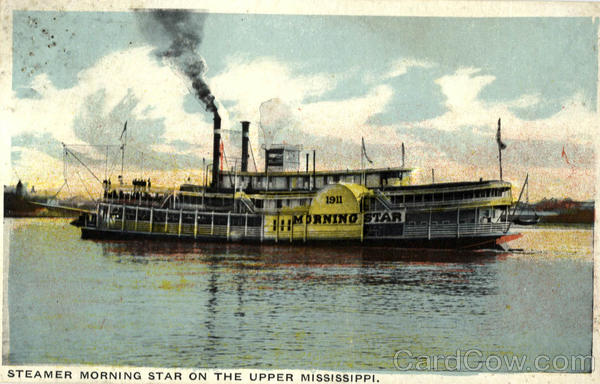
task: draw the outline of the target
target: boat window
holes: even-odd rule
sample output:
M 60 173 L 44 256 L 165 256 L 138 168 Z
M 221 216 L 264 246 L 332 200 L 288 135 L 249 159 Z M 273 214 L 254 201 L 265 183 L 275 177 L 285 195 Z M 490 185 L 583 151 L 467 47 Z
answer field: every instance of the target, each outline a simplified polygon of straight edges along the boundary
M 424 197 L 424 201 L 427 202 L 431 202 L 432 200 L 432 195 L 430 194 L 425 194 Z
M 414 195 L 406 195 L 405 198 L 405 202 L 408 203 L 414 203 Z
M 438 202 L 443 201 L 442 193 L 436 193 L 434 196 L 434 201 Z
M 282 208 L 282 200 L 276 200 L 276 207 L 278 208 Z
M 371 187 L 371 188 L 375 187 L 379 187 L 380 183 L 380 175 L 378 174 L 368 174 L 366 178 L 366 183 L 367 187 Z

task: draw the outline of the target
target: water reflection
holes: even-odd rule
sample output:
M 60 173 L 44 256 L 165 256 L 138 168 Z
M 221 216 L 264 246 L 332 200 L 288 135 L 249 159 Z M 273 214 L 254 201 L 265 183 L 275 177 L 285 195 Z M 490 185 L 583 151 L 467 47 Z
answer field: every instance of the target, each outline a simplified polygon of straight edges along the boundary
M 97 241 L 101 246 L 105 256 L 118 256 L 117 261 L 144 262 L 140 257 L 150 260 L 177 261 L 196 261 L 207 262 L 209 258 L 215 262 L 231 262 L 230 258 L 256 261 L 260 261 L 266 265 L 292 266 L 297 265 L 355 265 L 389 261 L 402 261 L 416 263 L 420 262 L 424 263 L 489 262 L 508 254 L 491 251 L 433 250 L 417 250 L 383 247 L 337 246 L 288 246 L 237 244 L 201 243 L 179 242 L 137 241 Z
M 244 293 L 249 273 L 254 284 L 269 284 L 270 288 L 283 289 L 291 285 L 306 284 L 332 285 L 355 284 L 362 286 L 385 286 L 398 291 L 417 291 L 456 296 L 483 296 L 495 293 L 495 263 L 507 257 L 507 253 L 489 252 L 412 250 L 381 247 L 302 247 L 226 244 L 204 244 L 169 242 L 145 242 L 141 241 L 111 242 L 100 241 L 103 255 L 116 263 L 173 263 L 199 267 L 205 265 L 208 269 L 208 299 L 207 308 L 209 313 L 214 310 L 218 293 L 217 274 L 225 273 L 233 277 L 238 298 L 238 309 L 234 316 L 243 317 Z

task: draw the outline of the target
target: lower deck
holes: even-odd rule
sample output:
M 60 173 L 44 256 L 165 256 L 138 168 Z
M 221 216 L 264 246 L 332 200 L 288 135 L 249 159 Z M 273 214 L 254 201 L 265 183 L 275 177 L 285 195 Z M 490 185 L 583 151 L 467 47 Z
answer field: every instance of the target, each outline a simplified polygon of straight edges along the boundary
M 458 248 L 475 246 L 479 244 L 495 245 L 495 240 L 507 235 L 511 223 L 501 220 L 501 209 L 497 212 L 472 210 L 418 211 L 383 211 L 346 214 L 328 213 L 312 213 L 305 211 L 255 214 L 227 212 L 209 212 L 185 210 L 158 209 L 138 206 L 99 204 L 95 213 L 82 215 L 76 224 L 82 227 L 83 236 L 100 238 L 129 237 L 179 238 L 202 241 L 212 241 L 287 243 L 334 242 L 339 241 L 367 244 L 391 244 L 402 247 L 439 248 Z

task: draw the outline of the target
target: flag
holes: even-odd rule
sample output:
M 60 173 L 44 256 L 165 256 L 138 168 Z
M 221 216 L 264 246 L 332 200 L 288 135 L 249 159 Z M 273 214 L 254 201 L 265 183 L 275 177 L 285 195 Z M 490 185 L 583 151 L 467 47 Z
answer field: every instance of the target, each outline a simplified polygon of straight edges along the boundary
M 365 145 L 364 138 L 361 138 L 362 142 L 362 153 L 368 162 L 372 164 L 373 162 L 368 156 L 367 157 Z
M 401 145 L 402 153 L 402 167 L 404 167 L 405 163 L 405 149 L 404 142 L 402 142 L 402 147 Z
M 119 140 L 123 140 L 122 139 L 126 131 L 127 127 L 127 120 L 124 125 L 124 127 Z
M 562 150 L 561 158 L 564 158 L 566 162 L 566 163 L 570 165 L 570 163 L 568 159 L 567 154 L 566 155 L 564 144 Z
M 504 144 L 501 140 L 501 119 L 499 119 L 498 122 L 498 128 L 496 136 L 496 140 L 501 151 L 502 150 L 506 149 L 506 144 Z

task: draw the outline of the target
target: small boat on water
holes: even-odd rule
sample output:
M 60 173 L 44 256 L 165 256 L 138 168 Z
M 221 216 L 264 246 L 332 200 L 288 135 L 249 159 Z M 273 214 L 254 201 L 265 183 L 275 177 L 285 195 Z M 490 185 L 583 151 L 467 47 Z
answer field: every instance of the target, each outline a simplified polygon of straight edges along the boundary
M 273 243 L 296 245 L 313 243 L 379 245 L 407 248 L 466 249 L 492 249 L 505 248 L 507 242 L 521 236 L 510 232 L 509 210 L 512 204 L 511 183 L 500 180 L 487 180 L 410 185 L 411 169 L 403 166 L 389 168 L 317 171 L 314 150 L 311 169 L 307 153 L 305 170 L 299 170 L 301 146 L 275 145 L 265 148 L 265 167 L 263 171 L 250 172 L 248 168 L 249 150 L 249 122 L 242 122 L 242 156 L 240 170 L 221 170 L 221 118 L 214 110 L 212 177 L 200 185 L 187 183 L 171 189 L 159 188 L 143 180 L 136 180 L 129 185 L 122 183 L 115 185 L 105 182 L 103 194 L 94 211 L 84 213 L 72 223 L 81 228 L 83 238 L 118 239 L 141 238 L 198 241 Z
M 538 224 L 540 222 L 540 218 L 539 216 L 535 216 L 531 217 L 532 216 L 527 217 L 523 216 L 519 216 L 515 218 L 514 217 L 513 222 L 518 225 L 526 225 L 524 226 L 534 225 Z
M 528 226 L 535 225 L 539 223 L 541 218 L 538 215 L 535 209 L 529 202 L 529 175 L 527 175 L 519 197 L 519 201 L 522 196 L 523 190 L 524 188 L 526 192 L 526 202 L 521 205 L 518 201 L 513 212 L 511 216 L 511 221 L 518 225 Z M 516 212 L 520 212 L 517 216 Z

